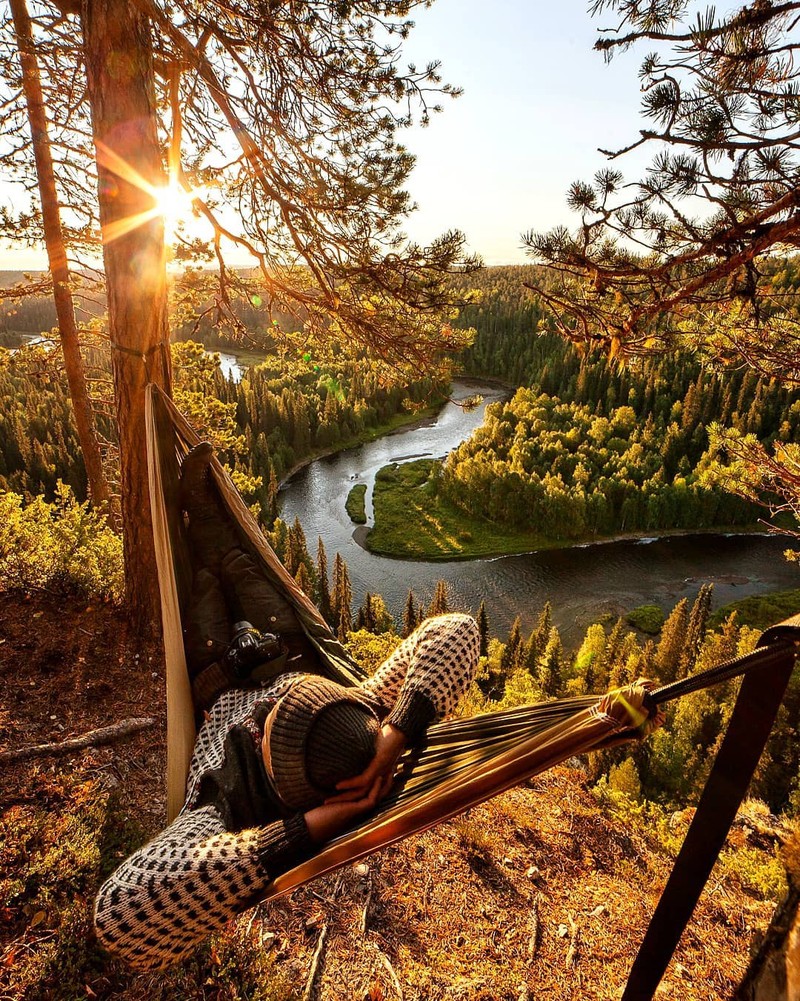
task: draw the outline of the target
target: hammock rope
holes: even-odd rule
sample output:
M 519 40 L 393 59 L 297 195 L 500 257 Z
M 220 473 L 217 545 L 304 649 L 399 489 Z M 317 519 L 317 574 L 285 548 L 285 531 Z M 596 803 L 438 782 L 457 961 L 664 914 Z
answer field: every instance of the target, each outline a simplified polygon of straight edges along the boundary
M 640 737 L 636 729 L 621 730 L 598 710 L 599 696 L 584 696 L 447 721 L 430 727 L 424 746 L 403 756 L 397 783 L 372 816 L 326 846 L 312 858 L 272 881 L 267 898 L 284 894 L 313 879 L 450 818 L 570 757 Z M 658 985 L 724 841 L 766 743 L 793 667 L 800 634 L 800 615 L 763 633 L 758 650 L 649 692 L 645 703 L 649 710 L 698 690 L 744 675 L 730 723 L 685 842 L 634 965 L 623 1001 L 649 1001 Z M 151 502 L 160 586 L 167 680 L 168 814 L 171 820 L 181 808 L 195 735 L 194 714 L 183 645 L 181 620 L 188 598 L 191 570 L 177 497 L 180 462 L 199 438 L 160 388 L 148 386 L 145 417 Z M 210 467 L 222 500 L 246 548 L 259 564 L 266 580 L 290 601 L 317 653 L 321 672 L 344 685 L 357 685 L 364 676 L 266 542 L 257 523 L 220 464 L 214 459 Z

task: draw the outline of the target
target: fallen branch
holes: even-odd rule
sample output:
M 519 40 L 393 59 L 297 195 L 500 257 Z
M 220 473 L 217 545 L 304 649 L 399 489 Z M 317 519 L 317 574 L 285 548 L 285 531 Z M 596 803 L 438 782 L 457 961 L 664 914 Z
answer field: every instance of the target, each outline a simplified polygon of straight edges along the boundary
M 574 919 L 571 912 L 568 915 L 570 931 L 570 940 L 565 963 L 567 969 L 574 967 L 577 963 L 579 952 L 579 925 Z
M 531 962 L 535 957 L 539 942 L 539 927 L 538 898 L 533 901 L 529 923 L 530 935 L 527 948 L 528 961 Z
M 327 924 L 324 924 L 321 930 L 317 945 L 314 953 L 303 997 L 304 1001 L 310 1001 L 313 995 L 315 982 L 327 934 Z
M 403 994 L 402 987 L 395 971 L 389 959 L 384 953 L 379 950 L 377 950 L 380 959 L 389 974 L 395 989 L 398 995 L 399 1001 L 403 1001 Z
M 60 756 L 92 746 L 99 746 L 125 739 L 155 724 L 155 720 L 149 717 L 128 719 L 108 726 L 89 731 L 79 736 L 57 742 L 32 745 L 0 751 L 0 765 L 42 756 Z

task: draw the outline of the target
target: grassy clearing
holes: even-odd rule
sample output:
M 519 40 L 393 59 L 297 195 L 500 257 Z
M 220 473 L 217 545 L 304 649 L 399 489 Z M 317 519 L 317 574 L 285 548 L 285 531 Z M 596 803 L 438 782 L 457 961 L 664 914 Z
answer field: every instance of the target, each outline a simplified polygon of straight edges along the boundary
M 400 465 L 392 464 L 382 468 L 376 476 L 373 494 L 374 518 L 375 524 L 367 537 L 366 545 L 370 551 L 397 557 L 431 559 L 472 558 L 482 556 L 508 554 L 553 547 L 554 543 L 537 533 L 508 530 L 481 519 L 472 519 L 437 496 L 435 479 L 438 466 L 437 460 L 425 459 Z
M 356 484 L 351 489 L 346 500 L 346 511 L 352 522 L 356 524 L 366 524 L 366 519 L 365 499 L 367 489 L 366 484 Z
M 800 612 L 800 589 L 795 589 L 744 598 L 721 607 L 712 614 L 709 622 L 710 628 L 717 628 L 735 610 L 738 614 L 738 620 L 740 624 L 763 630 Z
M 517 554 L 552 549 L 573 547 L 581 544 L 617 541 L 645 536 L 646 532 L 616 533 L 611 535 L 555 539 L 534 531 L 518 530 L 469 515 L 439 496 L 436 482 L 441 460 L 423 459 L 412 462 L 386 465 L 377 473 L 373 492 L 374 526 L 368 533 L 365 544 L 367 549 L 377 554 L 400 558 L 431 560 L 453 560 Z M 707 530 L 661 530 L 658 537 L 721 531 L 754 531 L 757 526 L 740 526 L 736 529 L 721 526 Z

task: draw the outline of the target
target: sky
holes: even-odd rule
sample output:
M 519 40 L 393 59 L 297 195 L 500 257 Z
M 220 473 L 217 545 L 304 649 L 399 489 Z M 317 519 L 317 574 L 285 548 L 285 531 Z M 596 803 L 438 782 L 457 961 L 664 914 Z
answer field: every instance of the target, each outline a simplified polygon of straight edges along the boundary
M 409 189 L 420 207 L 407 228 L 414 239 L 426 240 L 451 227 L 463 230 L 473 251 L 481 253 L 487 264 L 520 263 L 526 261 L 520 235 L 529 229 L 544 230 L 560 224 L 573 225 L 577 218 L 566 208 L 566 192 L 572 180 L 588 180 L 609 161 L 596 148 L 621 148 L 637 137 L 641 96 L 637 72 L 644 52 L 637 49 L 618 55 L 608 64 L 592 47 L 601 22 L 590 18 L 581 0 L 564 0 L 560 3 L 522 0 L 438 0 L 430 10 L 420 12 L 408 52 L 421 63 L 431 57 L 441 59 L 444 79 L 464 88 L 463 96 L 447 103 L 428 128 L 409 134 L 409 146 L 418 158 Z M 638 175 L 650 155 L 632 154 L 614 163 L 632 178 Z
M 406 144 L 418 159 L 408 187 L 418 207 L 405 228 L 411 238 L 424 243 L 451 228 L 464 231 L 471 250 L 481 254 L 487 264 L 523 263 L 526 259 L 520 235 L 529 229 L 544 230 L 560 224 L 573 225 L 576 220 L 566 207 L 566 192 L 573 179 L 589 180 L 607 161 L 596 148 L 619 148 L 638 136 L 640 97 L 637 71 L 645 51 L 638 49 L 616 56 L 610 65 L 591 49 L 601 22 L 590 18 L 583 0 L 491 0 L 439 0 L 429 9 L 415 12 L 416 28 L 406 44 L 406 60 L 421 66 L 440 59 L 444 80 L 465 89 L 460 99 L 444 101 L 444 113 L 433 116 L 429 128 L 413 128 L 405 133 Z M 42 251 L 0 248 L 0 270 L 45 267 Z M 631 179 L 639 175 L 647 157 L 633 154 L 615 162 Z M 7 200 L 7 192 L 0 183 L 0 200 Z

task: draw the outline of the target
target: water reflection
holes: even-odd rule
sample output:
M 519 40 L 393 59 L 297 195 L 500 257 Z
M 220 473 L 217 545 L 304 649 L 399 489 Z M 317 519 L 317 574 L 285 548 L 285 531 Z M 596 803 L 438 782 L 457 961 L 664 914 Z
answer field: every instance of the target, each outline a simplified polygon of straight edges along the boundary
M 400 617 L 409 587 L 425 604 L 431 600 L 437 580 L 444 578 L 450 585 L 454 606 L 476 610 L 485 599 L 491 630 L 501 635 L 520 614 L 524 631 L 532 628 L 545 601 L 551 601 L 555 620 L 567 642 L 577 642 L 588 624 L 605 614 L 615 616 L 641 604 L 653 602 L 668 612 L 681 597 L 693 598 L 706 580 L 715 584 L 714 607 L 753 594 L 800 586 L 800 574 L 782 555 L 787 540 L 761 535 L 695 535 L 586 545 L 515 556 L 431 563 L 393 560 L 368 553 L 358 545 L 343 503 L 354 483 L 367 483 L 367 517 L 372 520 L 372 487 L 377 469 L 389 462 L 407 461 L 418 456 L 443 456 L 463 440 L 482 422 L 486 403 L 501 396 L 496 386 L 454 385 L 454 398 L 461 399 L 477 391 L 486 394 L 485 404 L 472 413 L 448 403 L 437 418 L 422 427 L 391 435 L 367 445 L 316 461 L 297 474 L 282 490 L 282 517 L 290 522 L 299 517 L 313 555 L 318 535 L 322 537 L 331 561 L 337 550 L 346 558 L 351 574 L 355 609 L 368 591 L 382 594 L 396 618 Z

